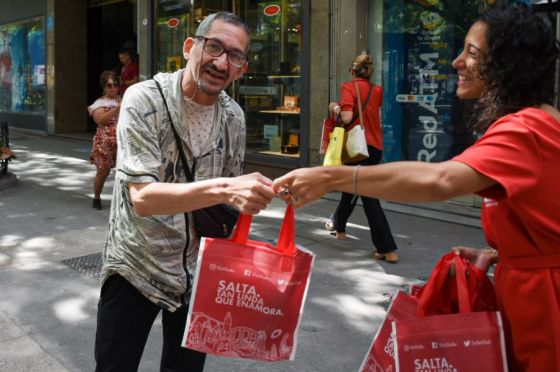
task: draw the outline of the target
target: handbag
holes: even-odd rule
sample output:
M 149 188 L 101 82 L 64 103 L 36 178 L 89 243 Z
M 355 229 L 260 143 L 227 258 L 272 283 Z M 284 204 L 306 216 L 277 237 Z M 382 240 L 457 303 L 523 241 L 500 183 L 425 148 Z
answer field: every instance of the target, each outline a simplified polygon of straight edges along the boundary
M 385 318 L 373 339 L 371 346 L 363 361 L 359 371 L 364 372 L 377 372 L 394 371 L 395 366 L 394 355 L 394 338 L 392 334 L 392 322 L 417 318 L 417 299 L 414 297 L 400 290 L 398 290 L 392 299 Z
M 357 96 L 357 100 L 359 116 L 359 121 L 358 125 L 354 125 L 351 129 L 347 131 L 345 146 L 342 157 L 344 163 L 354 163 L 368 158 L 369 156 L 365 132 L 362 108 L 359 89 L 357 82 L 354 80 L 354 84 Z M 369 103 L 374 85 L 371 85 L 366 101 L 364 105 L 366 108 Z
M 502 372 L 508 370 L 503 325 L 500 313 L 495 311 L 496 303 L 493 287 L 487 276 L 462 257 L 452 253 L 442 256 L 424 287 L 418 295 L 418 318 L 393 322 L 393 331 L 395 339 L 395 371 L 406 371 L 420 369 L 455 370 L 465 372 Z M 454 274 L 451 273 L 454 266 Z
M 253 216 L 241 214 L 232 239 L 202 238 L 199 251 L 197 267 L 184 335 L 181 345 L 190 349 L 214 355 L 265 361 L 293 360 L 296 351 L 297 333 L 309 284 L 314 258 L 314 254 L 300 246 L 295 246 L 294 213 L 293 206 L 289 205 L 286 210 L 276 246 L 266 242 L 247 240 Z
M 194 227 L 199 237 L 226 237 L 230 236 L 239 216 L 239 211 L 225 203 L 216 205 L 192 211 L 194 222 Z M 164 96 L 160 85 L 155 79 L 154 81 L 163 100 L 179 151 L 181 163 L 188 182 L 194 182 L 193 172 L 196 166 L 196 159 L 193 164 L 193 171 L 189 169 L 182 142 L 175 128 Z M 188 230 L 188 213 L 185 213 L 185 219 Z
M 329 111 L 323 123 L 321 137 L 321 142 L 319 152 L 321 154 L 325 154 L 328 148 L 330 140 L 330 135 L 335 127 L 337 123 L 337 119 L 335 116 L 335 114 Z
M 507 371 L 507 367 L 503 329 L 500 313 L 496 311 L 496 302 L 494 289 L 486 274 L 470 264 L 463 258 L 452 253 L 443 256 L 435 267 L 425 286 L 419 290 L 415 285 L 410 289 L 417 294 L 410 295 L 400 291 L 394 296 L 385 319 L 376 335 L 360 369 L 362 372 L 434 370 L 449 371 Z M 452 265 L 455 269 L 455 275 L 449 275 Z
M 323 162 L 323 166 L 337 166 L 343 164 L 342 160 L 342 156 L 344 145 L 345 131 L 343 127 L 337 125 L 329 135 L 329 143 L 325 155 Z

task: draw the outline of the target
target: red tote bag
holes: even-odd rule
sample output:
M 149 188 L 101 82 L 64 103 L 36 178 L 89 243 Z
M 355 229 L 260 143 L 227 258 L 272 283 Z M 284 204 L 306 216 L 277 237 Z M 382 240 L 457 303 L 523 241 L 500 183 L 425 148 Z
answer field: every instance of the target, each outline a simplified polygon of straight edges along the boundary
M 277 246 L 264 242 L 248 240 L 252 216 L 241 215 L 232 239 L 204 238 L 201 241 L 186 327 L 182 345 L 187 348 L 214 355 L 268 361 L 293 360 L 297 342 L 297 332 L 308 288 L 314 255 L 304 248 L 295 245 L 294 212 L 291 204 L 287 209 L 281 228 Z
M 374 338 L 369 350 L 360 368 L 360 372 L 392 372 L 395 370 L 394 351 L 394 338 L 392 334 L 392 322 L 416 318 L 417 306 L 417 299 L 402 291 L 397 291 L 393 297 L 385 318 L 382 324 Z
M 486 276 L 480 276 L 480 271 L 463 258 L 452 253 L 443 257 L 437 265 L 425 286 L 418 295 L 418 318 L 410 320 L 399 320 L 391 323 L 395 340 L 395 357 L 396 371 L 423 371 L 500 372 L 508 370 L 502 320 L 499 312 L 483 310 L 495 310 L 495 299 L 492 286 Z M 456 273 L 450 276 L 450 270 L 453 265 Z
M 337 120 L 334 113 L 329 112 L 324 120 L 322 129 L 321 138 L 321 143 L 319 151 L 320 154 L 325 154 L 329 145 L 330 139 L 330 135 L 334 129 L 337 124 Z

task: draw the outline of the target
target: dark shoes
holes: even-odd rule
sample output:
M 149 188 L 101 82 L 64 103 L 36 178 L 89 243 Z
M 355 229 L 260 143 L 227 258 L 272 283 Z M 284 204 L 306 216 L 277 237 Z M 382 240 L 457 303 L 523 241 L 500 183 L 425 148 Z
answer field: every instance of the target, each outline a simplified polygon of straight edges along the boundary
M 374 252 L 372 256 L 374 259 L 379 260 L 384 260 L 389 263 L 396 263 L 400 260 L 399 259 L 398 253 L 394 250 L 393 251 L 385 253 Z
M 94 198 L 92 202 L 92 208 L 99 210 L 103 209 L 102 208 L 101 203 L 101 199 L 95 198 Z

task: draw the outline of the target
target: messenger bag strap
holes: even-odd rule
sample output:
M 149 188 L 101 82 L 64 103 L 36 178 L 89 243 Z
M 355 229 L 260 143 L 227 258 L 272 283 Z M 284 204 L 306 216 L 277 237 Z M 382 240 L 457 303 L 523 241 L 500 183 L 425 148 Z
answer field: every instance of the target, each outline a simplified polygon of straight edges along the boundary
M 174 135 L 180 155 L 182 165 L 188 182 L 193 182 L 194 180 L 193 176 L 188 167 L 188 163 L 185 155 L 181 140 L 174 126 L 166 100 L 160 85 L 158 81 L 154 79 L 155 84 L 161 96 L 167 112 L 171 127 L 173 131 Z M 185 293 L 181 296 L 183 304 L 186 304 L 185 294 L 191 289 L 192 285 L 192 279 L 187 266 L 186 259 L 187 250 L 190 243 L 190 239 L 189 222 L 188 213 L 184 213 L 186 234 L 186 241 L 183 256 L 183 267 L 185 271 L 186 275 L 187 285 L 187 289 Z M 196 163 L 195 159 L 193 166 L 193 170 Z
M 154 80 L 157 88 L 163 100 L 167 113 L 174 135 L 177 145 L 181 159 L 181 163 L 188 181 L 189 182 L 193 182 L 194 178 L 188 166 L 188 163 L 185 155 L 183 146 L 182 141 L 179 136 L 175 128 L 166 100 L 164 96 L 160 85 L 158 81 Z M 194 160 L 193 165 L 193 171 L 195 167 L 196 160 Z

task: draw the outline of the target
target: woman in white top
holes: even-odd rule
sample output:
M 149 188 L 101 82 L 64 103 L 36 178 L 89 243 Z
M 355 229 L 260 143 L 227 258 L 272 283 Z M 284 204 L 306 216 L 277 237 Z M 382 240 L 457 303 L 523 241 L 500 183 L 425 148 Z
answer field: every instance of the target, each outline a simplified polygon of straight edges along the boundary
M 100 84 L 103 90 L 103 95 L 95 101 L 92 105 L 88 107 L 88 111 L 97 125 L 97 130 L 93 140 L 93 146 L 90 158 L 91 163 L 95 165 L 97 170 L 94 182 L 94 196 L 92 207 L 99 210 L 101 209 L 101 194 L 105 181 L 109 174 L 111 169 L 115 167 L 116 163 L 117 148 L 116 131 L 120 108 L 120 97 L 118 96 L 119 76 L 113 71 L 102 71 L 100 78 Z

